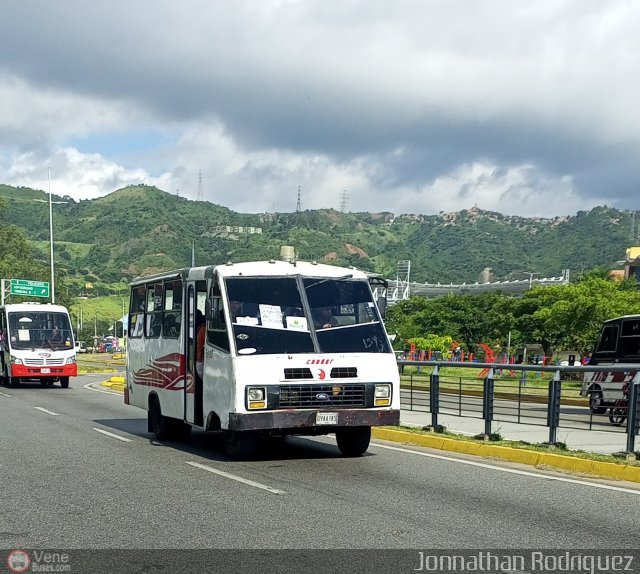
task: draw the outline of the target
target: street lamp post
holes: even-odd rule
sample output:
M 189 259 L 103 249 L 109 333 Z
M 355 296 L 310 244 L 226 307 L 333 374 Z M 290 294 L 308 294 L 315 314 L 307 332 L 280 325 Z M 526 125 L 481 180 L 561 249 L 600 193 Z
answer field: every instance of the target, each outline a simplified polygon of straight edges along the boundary
M 55 289 L 54 266 L 53 228 L 52 213 L 52 204 L 65 204 L 69 202 L 65 201 L 59 201 L 53 202 L 51 192 L 51 168 L 48 168 L 48 193 L 49 215 L 49 224 L 50 246 L 50 271 L 51 277 L 50 281 L 51 293 L 51 303 L 55 305 Z M 34 201 L 45 203 L 45 200 L 34 199 Z

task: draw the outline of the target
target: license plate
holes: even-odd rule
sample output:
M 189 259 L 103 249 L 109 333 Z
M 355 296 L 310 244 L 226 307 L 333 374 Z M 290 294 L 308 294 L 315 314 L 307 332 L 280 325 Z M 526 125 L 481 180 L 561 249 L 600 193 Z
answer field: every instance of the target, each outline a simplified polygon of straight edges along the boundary
M 44 374 L 49 374 L 51 372 L 50 368 L 41 368 L 41 373 Z
M 315 420 L 316 425 L 338 425 L 338 413 L 326 412 L 321 412 L 316 414 L 316 422 Z

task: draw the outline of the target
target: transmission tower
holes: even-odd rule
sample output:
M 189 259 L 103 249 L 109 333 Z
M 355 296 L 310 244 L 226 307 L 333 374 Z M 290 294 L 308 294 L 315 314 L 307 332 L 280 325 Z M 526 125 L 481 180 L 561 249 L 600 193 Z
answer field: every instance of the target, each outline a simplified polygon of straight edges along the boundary
M 198 200 L 201 201 L 203 200 L 203 195 L 202 176 L 202 172 L 203 171 L 199 170 L 198 185 Z
M 348 202 L 348 195 L 347 190 L 342 190 L 341 196 L 340 209 L 341 213 L 345 213 L 347 204 Z
M 301 188 L 302 187 L 298 186 L 297 199 L 296 212 L 299 213 L 301 212 Z
M 396 277 L 395 285 L 392 287 L 390 301 L 396 302 L 400 300 L 405 300 L 410 298 L 410 282 L 411 260 L 403 260 L 397 262 Z
M 636 225 L 635 221 L 636 217 L 636 213 L 634 210 L 632 213 L 631 226 L 630 233 L 629 237 L 630 243 L 634 243 L 636 239 Z

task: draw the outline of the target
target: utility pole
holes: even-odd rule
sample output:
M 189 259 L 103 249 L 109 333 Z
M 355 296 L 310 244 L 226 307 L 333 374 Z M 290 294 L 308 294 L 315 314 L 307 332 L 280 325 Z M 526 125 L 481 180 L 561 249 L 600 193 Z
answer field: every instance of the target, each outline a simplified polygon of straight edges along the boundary
M 60 201 L 52 202 L 51 187 L 51 169 L 49 166 L 48 171 L 48 193 L 49 215 L 49 225 L 50 247 L 50 272 L 51 276 L 50 283 L 50 289 L 51 303 L 55 305 L 55 288 L 54 265 L 54 249 L 52 213 L 52 204 L 65 204 L 69 202 L 65 201 Z M 35 199 L 33 200 L 37 202 L 45 202 L 45 200 Z
M 347 204 L 348 202 L 348 193 L 346 189 L 343 189 L 341 194 L 340 211 L 345 214 Z
M 529 290 L 533 289 L 532 288 L 533 278 L 533 276 L 540 274 L 537 272 L 521 272 L 524 274 L 529 276 Z

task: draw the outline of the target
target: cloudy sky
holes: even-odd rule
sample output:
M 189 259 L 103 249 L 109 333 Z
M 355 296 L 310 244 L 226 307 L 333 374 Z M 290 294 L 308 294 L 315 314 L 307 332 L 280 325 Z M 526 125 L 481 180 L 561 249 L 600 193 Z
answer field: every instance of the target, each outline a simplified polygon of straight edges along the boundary
M 0 183 L 47 190 L 50 166 L 52 192 L 77 199 L 96 198 L 129 184 L 144 183 L 193 199 L 202 198 L 240 212 L 295 211 L 299 186 L 303 209 L 345 206 L 347 211 L 384 211 L 428 214 L 474 207 L 510 214 L 543 216 L 570 215 L 600 204 L 640 210 L 640 1 L 632 0 L 140 0 L 56 0 L 3 2 L 0 23 Z

